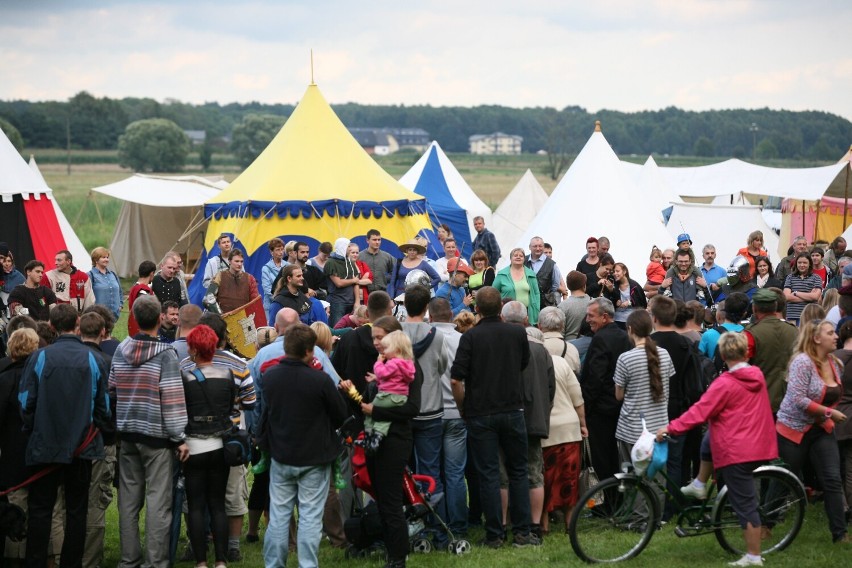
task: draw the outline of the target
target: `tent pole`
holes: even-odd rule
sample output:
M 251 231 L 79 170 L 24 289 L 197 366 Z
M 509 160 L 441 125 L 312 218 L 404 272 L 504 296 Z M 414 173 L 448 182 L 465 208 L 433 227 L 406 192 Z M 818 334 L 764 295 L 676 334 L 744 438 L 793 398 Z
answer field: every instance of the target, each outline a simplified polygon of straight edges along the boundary
M 817 236 L 818 232 L 818 225 L 821 206 L 821 200 L 816 200 L 816 210 L 814 226 L 813 235 L 813 240 L 812 244 L 818 240 Z
M 74 223 L 75 226 L 78 226 L 81 217 L 88 203 L 92 198 L 92 191 L 90 190 L 87 195 L 87 196 L 76 217 Z
M 802 235 L 806 236 L 806 203 L 804 199 L 802 202 Z

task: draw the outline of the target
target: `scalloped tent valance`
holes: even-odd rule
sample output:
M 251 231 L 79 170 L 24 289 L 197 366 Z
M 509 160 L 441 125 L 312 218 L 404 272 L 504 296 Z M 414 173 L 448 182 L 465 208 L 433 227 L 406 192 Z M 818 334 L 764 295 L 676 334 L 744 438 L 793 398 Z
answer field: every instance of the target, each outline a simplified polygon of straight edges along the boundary
M 384 202 L 333 200 L 275 202 L 265 201 L 232 202 L 221 204 L 206 204 L 205 209 L 205 217 L 218 219 L 236 217 L 267 218 L 275 216 L 281 219 L 290 218 L 321 218 L 325 216 L 333 217 L 376 218 L 424 214 L 426 210 L 425 200 L 411 201 L 404 199 Z

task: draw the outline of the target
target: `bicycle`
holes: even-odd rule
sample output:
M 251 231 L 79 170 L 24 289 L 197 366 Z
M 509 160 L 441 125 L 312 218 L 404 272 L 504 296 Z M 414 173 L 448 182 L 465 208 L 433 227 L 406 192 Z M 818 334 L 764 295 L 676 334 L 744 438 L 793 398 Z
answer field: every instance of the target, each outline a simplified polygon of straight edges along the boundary
M 622 472 L 587 490 L 572 511 L 568 530 L 572 547 L 579 558 L 588 563 L 616 562 L 636 557 L 649 544 L 654 532 L 661 527 L 661 496 L 670 498 L 677 512 L 675 534 L 680 538 L 714 533 L 723 550 L 742 556 L 746 552 L 740 523 L 729 503 L 726 486 L 718 491 L 714 499 L 715 481 L 708 484 L 707 499 L 696 502 L 684 496 L 664 471 L 660 472 L 666 483 L 635 474 L 632 464 L 625 463 Z M 802 527 L 807 501 L 805 489 L 800 480 L 776 461 L 758 468 L 753 472 L 762 527 L 761 554 L 783 550 L 791 544 Z

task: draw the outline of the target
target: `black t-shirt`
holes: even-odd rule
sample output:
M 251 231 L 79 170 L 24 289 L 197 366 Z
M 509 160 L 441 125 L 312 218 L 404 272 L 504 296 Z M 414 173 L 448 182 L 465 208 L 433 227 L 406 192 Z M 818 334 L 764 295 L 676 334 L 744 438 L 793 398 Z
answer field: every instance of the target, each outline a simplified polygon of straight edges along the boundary
M 49 321 L 49 305 L 57 303 L 57 299 L 53 291 L 44 286 L 38 286 L 34 288 L 29 288 L 22 284 L 15 287 L 8 298 L 8 303 L 10 306 L 14 303 L 20 304 L 29 311 L 29 316 L 38 321 Z
M 685 397 L 681 375 L 684 370 L 691 346 L 690 340 L 681 334 L 673 331 L 660 331 L 651 334 L 651 339 L 660 347 L 666 350 L 670 355 L 676 374 L 670 378 L 670 388 L 668 406 L 669 420 L 673 420 L 681 415 L 685 406 Z
M 592 278 L 599 267 L 599 263 L 591 264 L 587 262 L 586 257 L 584 257 L 577 263 L 576 270 L 585 274 L 588 278 Z

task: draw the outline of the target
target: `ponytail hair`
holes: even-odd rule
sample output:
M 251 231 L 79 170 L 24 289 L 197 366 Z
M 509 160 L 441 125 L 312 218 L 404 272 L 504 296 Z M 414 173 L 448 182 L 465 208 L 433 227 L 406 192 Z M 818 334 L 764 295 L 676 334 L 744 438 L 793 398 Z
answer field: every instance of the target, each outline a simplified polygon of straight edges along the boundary
M 652 340 L 650 336 L 653 330 L 653 324 L 650 316 L 646 310 L 635 310 L 628 316 L 626 324 L 630 332 L 637 338 L 644 339 L 644 345 L 648 368 L 650 393 L 654 402 L 661 402 L 664 398 L 664 391 L 662 377 L 660 367 L 660 358 L 656 343 Z

